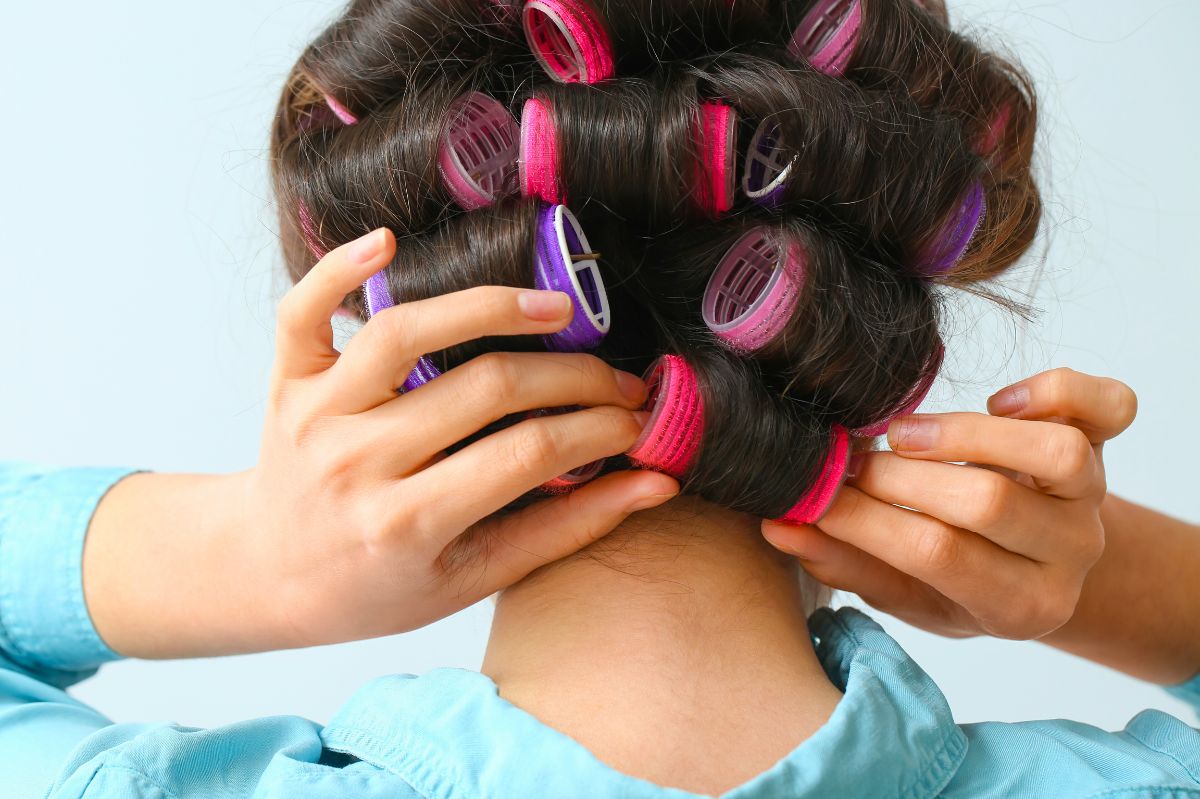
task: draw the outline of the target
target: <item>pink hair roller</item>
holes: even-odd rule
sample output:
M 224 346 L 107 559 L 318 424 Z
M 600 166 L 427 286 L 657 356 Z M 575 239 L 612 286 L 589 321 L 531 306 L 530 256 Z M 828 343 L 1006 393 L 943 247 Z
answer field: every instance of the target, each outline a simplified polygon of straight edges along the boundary
M 651 366 L 645 377 L 648 388 L 648 397 L 644 408 L 650 411 L 650 418 L 638 439 L 626 454 L 635 465 L 665 473 L 681 480 L 696 457 L 703 432 L 703 406 L 696 375 L 683 357 L 665 354 Z
M 856 46 L 862 22 L 861 0 L 818 0 L 801 21 L 795 30 L 787 48 L 792 58 L 798 61 L 806 61 L 815 69 L 827 75 L 838 76 L 843 74 Z
M 358 118 L 332 95 L 326 93 L 324 96 L 325 103 L 329 108 L 342 123 L 348 126 L 352 126 L 358 123 Z
M 845 480 L 849 462 L 850 450 L 850 438 L 847 429 L 839 424 L 833 428 L 831 444 L 815 484 L 799 500 L 791 509 L 776 521 L 798 524 L 811 524 L 819 520 L 827 511 Z
M 890 417 L 875 424 L 854 430 L 853 435 L 860 437 L 876 437 L 886 435 L 891 423 L 897 419 L 916 413 L 927 397 L 939 373 L 944 359 L 945 351 L 944 346 L 939 342 L 920 380 L 909 394 L 907 400 L 901 409 Z
M 570 493 L 598 476 L 603 469 L 606 459 L 602 458 L 579 467 L 542 484 L 539 488 L 544 493 L 555 495 Z M 549 415 L 557 415 L 581 410 L 584 406 L 569 406 L 534 410 L 525 415 L 527 419 L 537 418 Z
M 584 0 L 527 0 L 522 15 L 523 27 L 530 49 L 550 77 L 561 83 L 595 83 L 611 77 L 615 71 L 612 46 L 603 22 L 593 7 Z
M 557 144 L 553 123 L 547 103 L 542 98 L 532 97 L 523 105 L 520 129 L 519 169 L 522 194 L 526 196 L 535 197 L 547 203 L 561 203 L 566 202 L 557 184 L 558 163 Z
M 805 268 L 804 253 L 796 246 L 790 246 L 782 253 L 766 227 L 757 227 L 742 235 L 723 256 L 708 282 L 702 300 L 702 314 L 704 321 L 721 342 L 734 351 L 747 354 L 762 348 L 779 334 L 793 314 L 803 288 Z
M 790 175 L 795 156 L 789 158 L 784 147 L 779 124 L 770 120 L 763 120 L 755 131 L 747 151 L 743 169 L 742 190 L 747 197 L 761 205 L 774 206 L 782 199 L 785 184 Z
M 695 133 L 697 148 L 701 156 L 698 183 L 694 192 L 697 205 L 709 215 L 718 216 L 732 208 L 734 191 L 737 114 L 730 106 L 715 102 L 702 102 L 699 109 L 698 129 Z
M 448 191 L 460 207 L 468 211 L 487 206 L 516 190 L 520 130 L 516 121 L 503 105 L 482 92 L 472 92 L 457 99 L 451 106 L 448 123 L 439 148 L 438 166 Z
M 989 124 L 988 129 L 976 145 L 975 152 L 982 157 L 992 156 L 998 149 L 1006 134 L 1012 113 L 1012 106 L 1006 103 L 995 114 Z

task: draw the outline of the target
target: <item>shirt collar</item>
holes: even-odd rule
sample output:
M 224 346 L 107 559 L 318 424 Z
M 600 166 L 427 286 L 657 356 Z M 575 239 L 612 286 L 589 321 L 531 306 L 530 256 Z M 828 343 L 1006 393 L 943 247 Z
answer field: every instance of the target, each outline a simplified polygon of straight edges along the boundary
M 395 773 L 427 796 L 448 799 L 486 796 L 611 797 L 626 799 L 682 799 L 695 794 L 661 787 L 620 773 L 597 760 L 587 749 L 501 698 L 488 677 L 467 670 L 439 669 L 421 677 L 400 674 L 369 682 L 339 712 L 323 733 L 325 745 Z M 809 621 L 819 659 L 830 678 L 845 694 L 827 723 L 772 768 L 724 795 L 728 799 L 813 795 L 920 797 L 936 795 L 952 777 L 966 753 L 966 737 L 955 724 L 942 692 L 883 629 L 860 611 L 844 608 L 818 610 Z

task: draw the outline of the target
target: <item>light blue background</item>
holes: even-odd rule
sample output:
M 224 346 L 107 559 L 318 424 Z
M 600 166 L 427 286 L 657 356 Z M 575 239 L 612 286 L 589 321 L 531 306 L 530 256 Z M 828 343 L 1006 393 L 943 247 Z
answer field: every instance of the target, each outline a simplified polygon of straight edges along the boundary
M 337 9 L 325 0 L 222 0 L 189 3 L 103 2 L 1 4 L 0 97 L 6 116 L 0 131 L 0 317 L 3 321 L 0 456 L 68 463 L 131 464 L 162 470 L 211 471 L 240 469 L 254 463 L 271 351 L 273 303 L 283 290 L 266 178 L 267 132 L 280 84 L 302 46 Z M 929 407 L 979 409 L 986 394 L 1008 381 L 1059 363 L 1119 377 L 1139 390 L 1143 414 L 1133 429 L 1108 449 L 1111 486 L 1132 498 L 1200 522 L 1191 434 L 1197 408 L 1200 273 L 1195 256 L 1200 175 L 1196 75 L 1200 73 L 1200 5 L 1190 0 L 974 0 L 951 6 L 955 19 L 1003 37 L 1036 75 L 1043 103 L 1043 173 L 1048 212 L 1040 254 L 1013 282 L 1027 289 L 1040 271 L 1036 300 L 1045 311 L 1037 324 L 1020 328 L 995 311 L 964 303 L 955 315 L 949 383 L 940 384 Z M 118 720 L 162 719 L 207 726 L 263 714 L 296 713 L 323 721 L 360 683 L 382 673 L 479 664 L 491 612 L 487 603 L 407 636 L 315 650 L 193 662 L 116 664 L 78 689 L 78 694 Z M 943 687 L 960 720 L 1068 717 L 1116 728 L 1144 706 L 1181 709 L 1154 688 L 1033 643 L 943 641 L 887 619 L 887 625 Z

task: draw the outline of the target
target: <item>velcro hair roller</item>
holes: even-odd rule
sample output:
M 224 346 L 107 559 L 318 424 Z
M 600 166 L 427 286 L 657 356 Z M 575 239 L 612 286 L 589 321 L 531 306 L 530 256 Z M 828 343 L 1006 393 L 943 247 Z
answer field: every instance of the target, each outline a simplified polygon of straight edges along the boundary
M 615 71 L 612 44 L 604 24 L 594 8 L 584 0 L 527 0 L 522 15 L 523 26 L 528 44 L 535 57 L 551 78 L 562 83 L 595 83 L 611 77 Z
M 651 415 L 640 436 L 626 454 L 634 464 L 640 467 L 663 472 L 677 479 L 682 479 L 696 457 L 704 428 L 702 400 L 696 375 L 683 357 L 675 355 L 664 355 L 651 366 L 645 376 L 649 394 L 644 407 Z
M 589 482 L 599 475 L 607 459 L 602 458 L 579 467 L 542 484 L 539 488 L 544 493 L 557 495 L 569 493 Z M 527 420 L 550 415 L 557 415 L 581 410 L 584 406 L 569 406 L 553 408 L 531 410 L 526 416 Z
M 699 107 L 698 129 L 696 135 L 697 148 L 701 159 L 695 195 L 696 204 L 710 216 L 717 216 L 726 212 L 732 207 L 734 190 L 737 114 L 731 106 L 715 102 L 702 102 Z
M 974 149 L 977 154 L 983 157 L 993 156 L 1004 140 L 1013 111 L 1011 104 L 1004 104 L 996 112 L 990 121 L 986 132 L 977 143 Z
M 763 347 L 782 331 L 793 314 L 803 287 L 805 266 L 804 254 L 795 243 L 782 249 L 767 227 L 756 227 L 740 237 L 723 256 L 709 280 L 702 299 L 702 315 L 706 324 L 722 343 L 736 352 L 751 353 Z
M 520 130 L 519 168 L 521 190 L 523 195 L 540 199 L 548 204 L 566 201 L 557 184 L 558 166 L 557 142 L 554 125 L 547 102 L 540 97 L 530 97 L 523 106 Z
M 850 455 L 850 438 L 847 429 L 837 424 L 832 431 L 830 446 L 816 482 L 779 521 L 797 524 L 811 524 L 819 520 L 829 508 L 846 478 Z
M 593 252 L 576 217 L 564 205 L 548 205 L 539 208 L 536 236 L 535 259 L 535 288 L 562 291 L 572 299 L 575 314 L 567 327 L 544 337 L 547 349 L 564 352 L 574 352 L 594 349 L 602 342 L 610 327 L 611 315 L 607 293 L 598 268 L 598 253 Z
M 386 270 L 382 270 L 367 279 L 363 286 L 363 292 L 369 318 L 381 311 L 395 305 L 387 281 Z M 402 385 L 401 390 L 405 392 L 413 390 L 429 382 L 442 374 L 424 354 L 418 360 L 413 370 L 407 377 Z
M 915 413 L 927 397 L 938 375 L 945 356 L 944 346 L 939 342 L 935 350 L 932 354 L 920 379 L 909 394 L 900 409 L 895 413 L 875 424 L 854 430 L 853 435 L 861 437 L 878 437 L 886 434 L 891 423 L 895 420 Z
M 982 184 L 976 183 L 967 192 L 962 202 L 929 241 L 917 258 L 917 269 L 921 274 L 931 277 L 942 275 L 952 269 L 962 258 L 967 251 L 986 213 L 985 193 Z
M 747 151 L 743 170 L 742 189 L 746 196 L 760 205 L 774 207 L 781 199 L 786 181 L 790 175 L 795 156 L 789 156 L 784 148 L 779 123 L 771 120 L 764 120 L 756 128 Z
M 472 92 L 457 99 L 451 106 L 449 120 L 439 149 L 438 165 L 448 191 L 460 207 L 469 211 L 490 205 L 498 199 L 516 191 L 520 130 L 516 121 L 506 108 L 493 98 L 480 92 Z
M 862 12 L 860 0 L 818 0 L 803 18 L 795 30 L 788 46 L 788 52 L 794 60 L 807 62 L 815 69 L 827 75 L 838 76 L 843 74 L 857 44 L 862 22 Z

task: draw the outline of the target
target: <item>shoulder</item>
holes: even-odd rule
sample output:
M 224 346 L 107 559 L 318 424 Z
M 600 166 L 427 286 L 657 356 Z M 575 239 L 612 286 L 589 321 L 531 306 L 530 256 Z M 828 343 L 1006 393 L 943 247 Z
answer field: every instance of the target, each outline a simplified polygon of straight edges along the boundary
M 1027 796 L 1084 797 L 1200 797 L 1200 732 L 1171 715 L 1150 709 L 1135 716 L 1121 732 L 1110 732 L 1085 724 L 1063 720 L 1051 720 L 1014 723 L 988 722 L 961 726 L 968 740 L 967 754 L 944 795 L 948 797 Z

